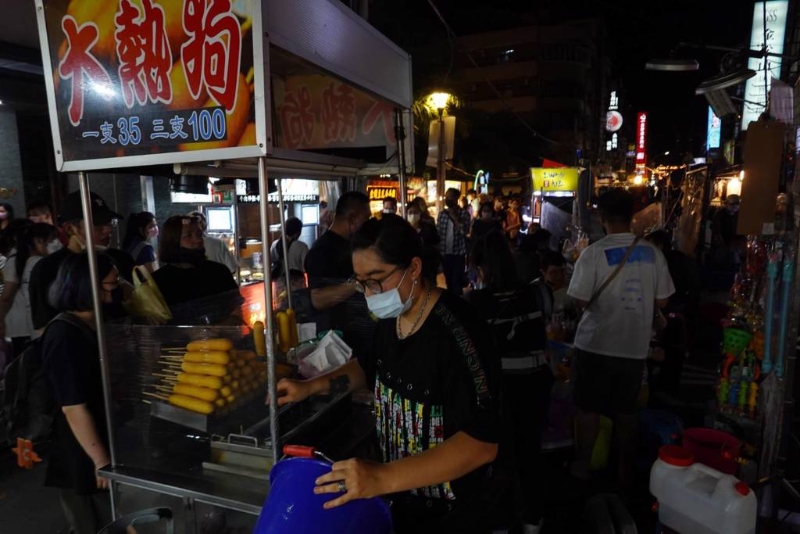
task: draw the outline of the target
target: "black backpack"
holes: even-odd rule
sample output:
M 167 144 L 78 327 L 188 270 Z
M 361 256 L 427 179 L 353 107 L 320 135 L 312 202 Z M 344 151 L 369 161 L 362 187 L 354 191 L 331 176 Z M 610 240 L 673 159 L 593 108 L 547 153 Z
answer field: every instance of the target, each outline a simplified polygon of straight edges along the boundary
M 6 437 L 12 444 L 20 437 L 34 442 L 45 440 L 50 436 L 57 408 L 52 396 L 52 387 L 49 380 L 48 371 L 42 356 L 42 344 L 46 332 L 45 328 L 45 333 L 34 341 L 6 367 L 5 382 L 2 403 L 2 420 L 5 424 Z M 88 337 L 94 338 L 94 332 L 82 321 L 69 313 L 60 313 L 48 325 L 55 321 L 63 321 L 74 325 Z

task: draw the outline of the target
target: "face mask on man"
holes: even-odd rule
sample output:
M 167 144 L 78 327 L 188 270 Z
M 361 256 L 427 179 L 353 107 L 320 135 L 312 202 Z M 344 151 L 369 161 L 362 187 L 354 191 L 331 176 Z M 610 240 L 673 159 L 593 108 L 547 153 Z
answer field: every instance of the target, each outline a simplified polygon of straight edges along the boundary
M 86 251 L 86 243 L 84 239 L 76 234 L 72 236 L 78 243 L 82 251 Z M 95 244 L 94 249 L 99 252 L 105 252 L 109 247 L 105 245 L 101 245 Z
M 47 244 L 46 249 L 48 254 L 52 254 L 62 249 L 63 247 L 62 243 L 57 239 L 52 241 Z
M 421 219 L 421 215 L 417 213 L 413 213 L 415 214 L 409 214 L 408 217 L 408 222 L 412 224 L 412 225 L 416 225 L 420 220 Z
M 397 286 L 393 289 L 365 297 L 370 312 L 381 319 L 395 318 L 406 312 L 411 308 L 413 293 L 413 289 L 407 300 L 403 302 L 399 292 L 399 288 L 407 273 L 407 269 Z

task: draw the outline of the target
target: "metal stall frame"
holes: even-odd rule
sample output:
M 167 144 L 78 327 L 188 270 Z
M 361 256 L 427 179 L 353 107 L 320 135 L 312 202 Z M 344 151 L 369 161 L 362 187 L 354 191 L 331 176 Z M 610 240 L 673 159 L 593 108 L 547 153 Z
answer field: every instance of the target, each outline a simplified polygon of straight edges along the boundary
M 257 177 L 261 188 L 259 206 L 263 258 L 269 259 L 268 179 L 271 171 L 279 182 L 280 223 L 283 229 L 285 222 L 281 176 L 303 174 L 309 177 L 322 175 L 327 178 L 379 174 L 387 165 L 369 166 L 360 161 L 274 147 L 272 130 L 272 96 L 270 86 L 270 46 L 274 45 L 397 106 L 397 110 L 410 110 L 413 100 L 410 56 L 337 0 L 252 0 L 256 142 L 253 146 L 92 159 L 69 160 L 64 152 L 58 117 L 53 76 L 44 76 L 58 172 L 78 171 L 87 250 L 94 250 L 90 183 L 87 171 L 164 164 L 173 164 L 177 172 L 187 167 L 203 167 L 216 176 L 224 176 L 227 171 L 236 178 L 244 175 Z M 179 477 L 168 476 L 145 478 L 134 469 L 119 465 L 114 438 L 114 420 L 110 379 L 111 373 L 105 325 L 103 319 L 97 256 L 89 254 L 93 304 L 95 312 L 111 465 L 100 470 L 100 474 L 111 481 L 112 518 L 116 519 L 115 484 L 123 484 L 183 498 L 188 508 L 196 501 L 256 515 L 261 511 L 253 492 L 249 492 L 227 479 L 215 479 L 201 488 L 182 486 Z M 268 391 L 270 398 L 269 422 L 272 439 L 272 461 L 276 464 L 281 454 L 276 388 L 275 323 L 271 312 L 266 317 Z M 51 58 L 44 3 L 49 0 L 36 0 L 37 20 L 45 73 L 55 72 Z M 405 182 L 405 166 L 409 148 L 413 149 L 413 132 L 409 132 L 406 144 L 398 149 L 401 185 Z M 265 305 L 272 311 L 272 276 L 265 271 L 264 282 Z M 287 284 L 290 306 L 292 299 L 287 267 Z M 231 490 L 220 495 L 222 487 Z

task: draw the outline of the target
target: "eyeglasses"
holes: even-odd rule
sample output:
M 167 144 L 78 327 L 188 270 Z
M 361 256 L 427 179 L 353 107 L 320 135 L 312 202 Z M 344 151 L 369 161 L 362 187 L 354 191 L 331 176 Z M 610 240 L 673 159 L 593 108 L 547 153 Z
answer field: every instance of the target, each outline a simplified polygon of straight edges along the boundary
M 349 281 L 359 293 L 364 293 L 368 290 L 373 294 L 379 294 L 384 292 L 382 284 L 396 272 L 401 269 L 401 267 L 397 267 L 380 280 L 373 279 L 361 280 L 357 279 L 355 275 L 352 276 Z

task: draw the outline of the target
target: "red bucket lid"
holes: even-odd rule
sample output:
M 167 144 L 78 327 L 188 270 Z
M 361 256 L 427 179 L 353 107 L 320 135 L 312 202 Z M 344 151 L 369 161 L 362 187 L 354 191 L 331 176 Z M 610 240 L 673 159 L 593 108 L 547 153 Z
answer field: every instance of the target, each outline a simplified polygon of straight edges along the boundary
M 659 448 L 659 459 L 670 465 L 680 467 L 686 467 L 691 466 L 694 462 L 694 457 L 692 453 L 681 447 L 676 445 L 666 445 Z

